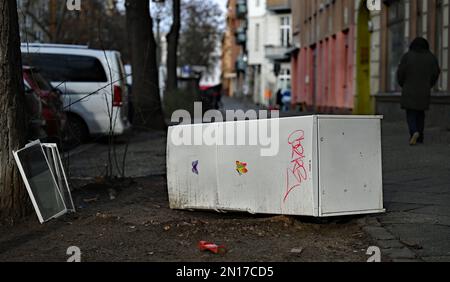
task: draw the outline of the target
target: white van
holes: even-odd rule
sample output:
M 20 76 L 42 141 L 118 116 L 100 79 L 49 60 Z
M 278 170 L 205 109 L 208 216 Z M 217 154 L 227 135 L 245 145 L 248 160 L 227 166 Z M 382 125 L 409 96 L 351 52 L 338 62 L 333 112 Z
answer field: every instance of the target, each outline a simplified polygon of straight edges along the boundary
M 126 84 L 126 76 L 120 53 L 116 51 L 93 50 L 84 46 L 51 44 L 36 44 L 21 44 L 23 63 L 38 68 L 45 77 L 50 80 L 53 86 L 61 91 L 64 106 L 68 121 L 68 130 L 66 138 L 78 144 L 86 140 L 89 135 L 107 135 L 111 132 L 115 135 L 121 135 L 131 127 L 128 118 L 128 96 Z

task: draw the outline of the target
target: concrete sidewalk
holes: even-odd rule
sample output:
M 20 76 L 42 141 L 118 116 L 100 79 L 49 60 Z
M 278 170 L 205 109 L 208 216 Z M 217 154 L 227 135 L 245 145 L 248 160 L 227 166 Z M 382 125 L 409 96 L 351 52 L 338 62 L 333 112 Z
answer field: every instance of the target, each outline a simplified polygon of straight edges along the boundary
M 450 132 L 444 129 L 434 128 L 427 129 L 425 144 L 413 147 L 408 145 L 408 130 L 405 120 L 392 123 L 383 122 L 382 132 L 384 197 L 386 214 L 368 217 L 362 221 L 366 231 L 378 242 L 384 256 L 388 256 L 395 261 L 450 261 Z M 224 98 L 224 110 L 249 109 L 257 109 L 252 105 L 229 98 Z M 295 113 L 296 116 L 303 113 Z
M 383 123 L 383 160 L 384 196 L 387 213 L 377 217 L 381 225 L 411 252 L 397 248 L 392 247 L 388 254 L 401 259 L 412 259 L 416 258 L 427 261 L 450 261 L 450 132 L 436 128 L 427 129 L 425 144 L 413 147 L 408 146 L 408 130 L 404 121 L 396 123 Z

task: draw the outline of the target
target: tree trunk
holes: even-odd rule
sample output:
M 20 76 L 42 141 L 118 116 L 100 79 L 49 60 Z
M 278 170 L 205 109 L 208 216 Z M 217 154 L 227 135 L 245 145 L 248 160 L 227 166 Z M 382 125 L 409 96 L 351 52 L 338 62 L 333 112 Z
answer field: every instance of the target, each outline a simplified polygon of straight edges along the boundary
M 26 119 L 25 98 L 22 73 L 19 30 L 16 0 L 2 0 L 0 3 L 0 113 L 0 220 L 7 220 L 12 223 L 13 220 L 23 216 L 29 211 L 29 200 L 21 178 L 13 157 L 12 152 L 24 146 L 26 140 L 27 124 Z
M 166 126 L 162 109 L 160 94 L 158 75 L 158 68 L 156 55 L 157 51 L 156 42 L 153 33 L 153 24 L 149 9 L 149 0 L 126 0 L 127 22 L 127 27 L 129 36 L 132 68 L 133 80 L 133 92 L 134 120 L 134 125 L 140 128 L 148 129 L 165 130 Z
M 167 52 L 167 70 L 168 74 L 167 83 L 167 92 L 169 93 L 173 92 L 173 90 L 177 89 L 177 56 L 179 36 L 181 24 L 180 19 L 180 0 L 173 0 L 173 23 L 171 27 L 170 31 L 167 36 L 168 49 Z

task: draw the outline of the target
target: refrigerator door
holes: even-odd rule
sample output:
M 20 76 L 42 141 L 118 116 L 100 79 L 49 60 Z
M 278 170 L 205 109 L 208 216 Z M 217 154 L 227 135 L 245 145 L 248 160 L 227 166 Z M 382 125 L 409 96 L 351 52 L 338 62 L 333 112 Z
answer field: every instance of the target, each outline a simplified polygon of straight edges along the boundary
M 381 117 L 359 117 L 321 116 L 318 121 L 319 184 L 320 196 L 320 216 L 330 216 L 373 213 L 383 212 L 382 187 L 381 125 Z

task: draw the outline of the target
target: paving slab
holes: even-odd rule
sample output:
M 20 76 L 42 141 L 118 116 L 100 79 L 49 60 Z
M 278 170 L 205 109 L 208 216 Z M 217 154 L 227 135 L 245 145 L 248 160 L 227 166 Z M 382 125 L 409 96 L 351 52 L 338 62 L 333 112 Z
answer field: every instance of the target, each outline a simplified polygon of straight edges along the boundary
M 450 261 L 450 132 L 435 128 L 427 128 L 425 144 L 418 146 L 409 146 L 407 142 L 408 129 L 404 121 L 397 122 L 383 122 L 382 128 L 384 201 L 387 212 L 377 217 L 382 227 L 399 240 L 378 240 L 380 246 L 389 249 L 387 253 L 393 256 L 393 261 L 409 261 L 414 253 L 417 257 L 412 260 L 437 261 Z M 400 243 L 405 248 L 400 248 Z M 398 258 L 399 254 L 403 258 Z

